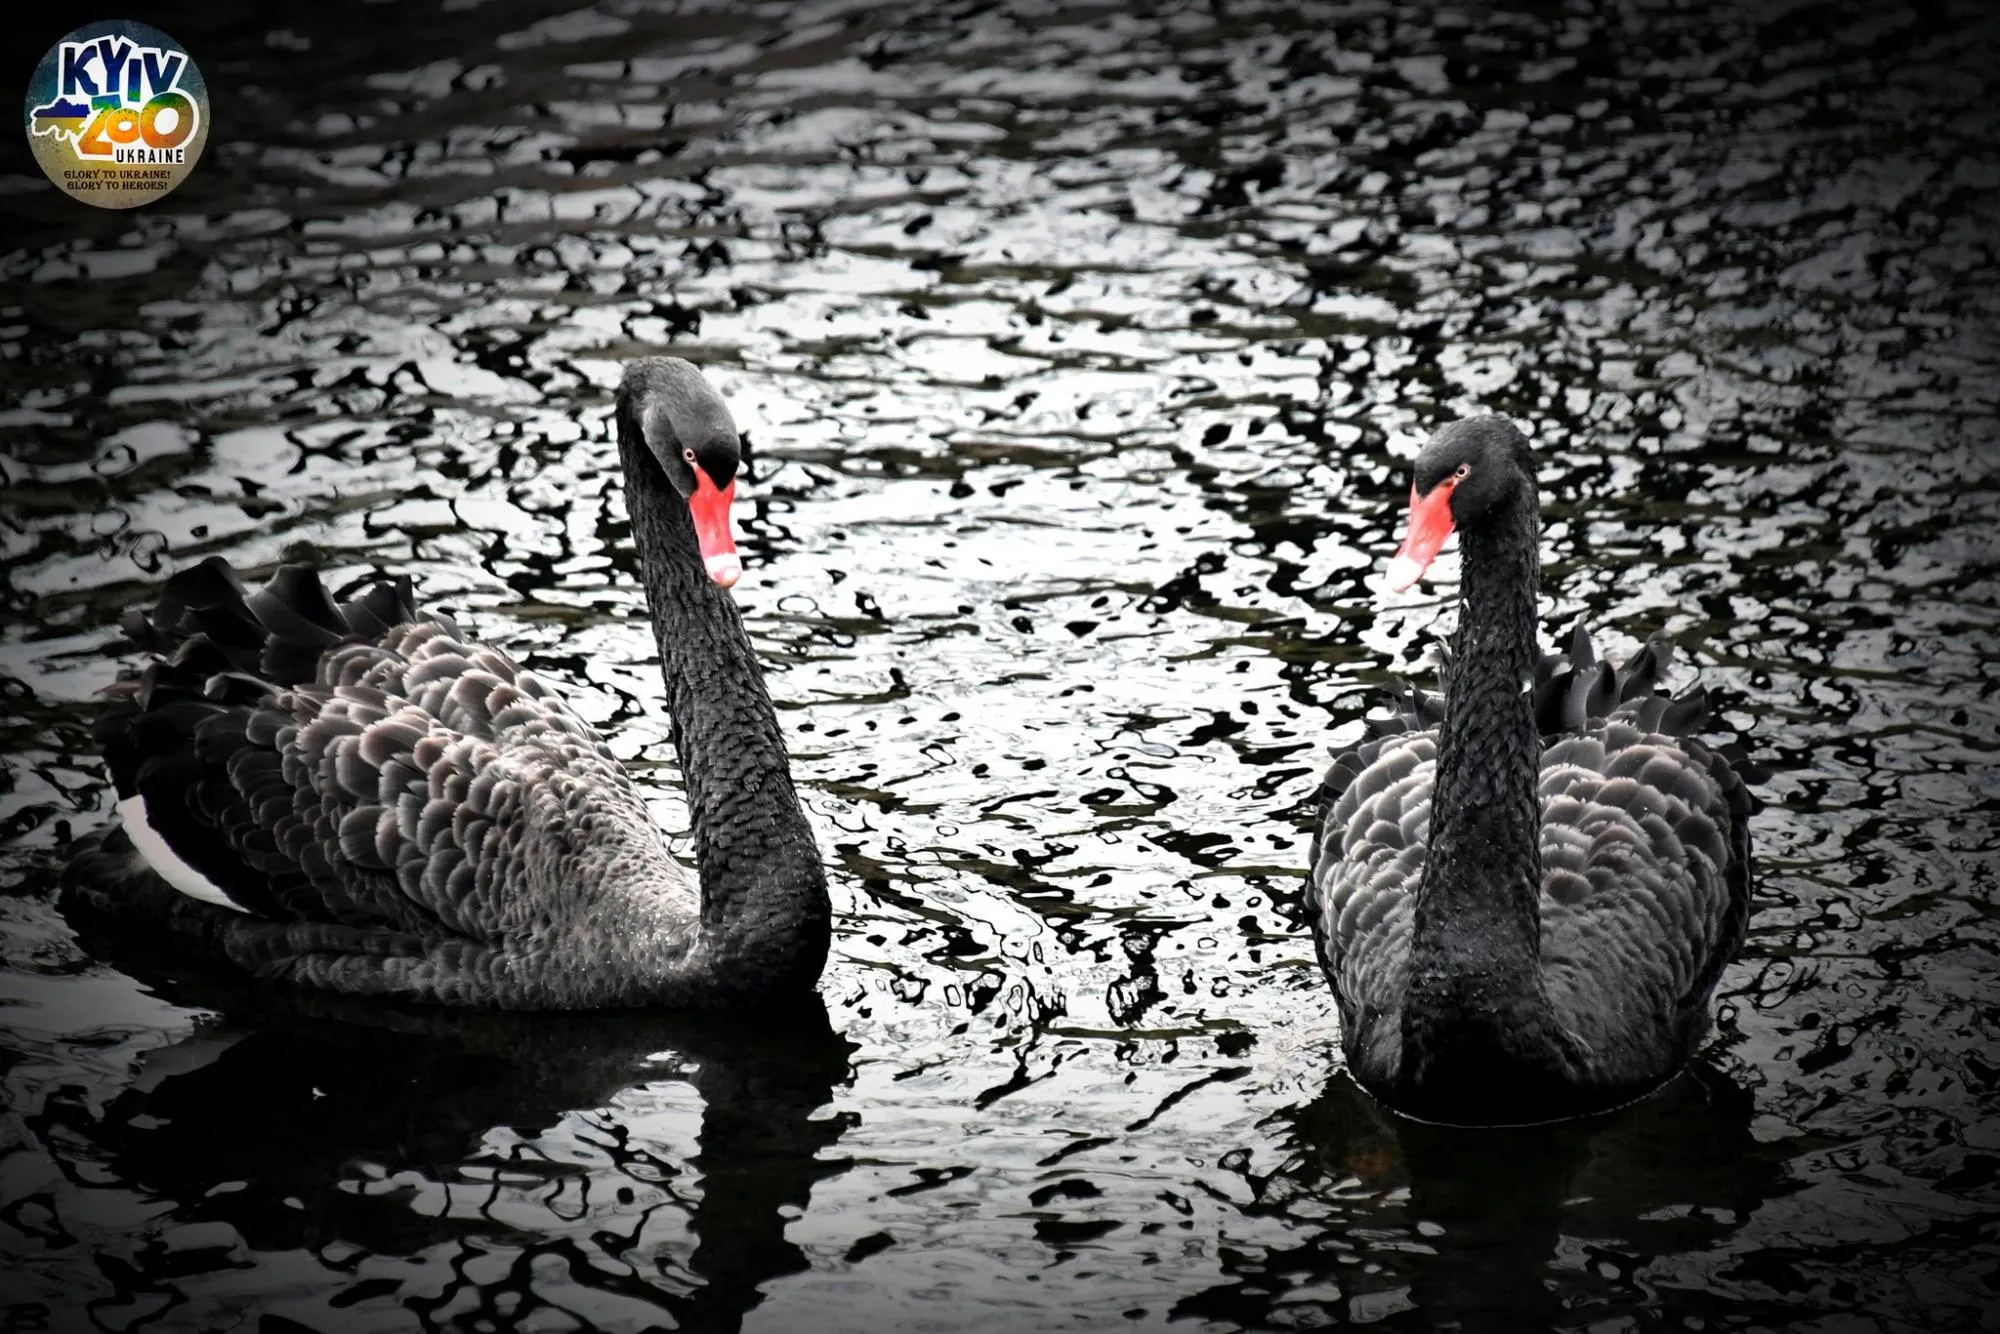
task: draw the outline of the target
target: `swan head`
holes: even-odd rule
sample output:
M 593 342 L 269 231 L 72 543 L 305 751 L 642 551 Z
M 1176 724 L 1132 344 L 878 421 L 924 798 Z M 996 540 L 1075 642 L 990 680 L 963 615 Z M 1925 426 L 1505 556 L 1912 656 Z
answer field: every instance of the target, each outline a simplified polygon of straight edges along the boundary
M 1531 484 L 1531 460 L 1526 437 L 1507 419 L 1495 416 L 1474 418 L 1449 423 L 1434 434 L 1415 461 L 1406 536 L 1385 572 L 1389 588 L 1400 592 L 1417 583 L 1456 528 L 1478 524 L 1522 495 Z
M 679 358 L 653 357 L 629 363 L 620 390 L 619 430 L 636 432 L 679 498 L 686 504 L 707 576 L 727 589 L 741 577 L 742 564 L 733 539 L 730 511 L 734 496 L 736 476 L 742 460 L 740 436 L 724 401 L 693 365 Z

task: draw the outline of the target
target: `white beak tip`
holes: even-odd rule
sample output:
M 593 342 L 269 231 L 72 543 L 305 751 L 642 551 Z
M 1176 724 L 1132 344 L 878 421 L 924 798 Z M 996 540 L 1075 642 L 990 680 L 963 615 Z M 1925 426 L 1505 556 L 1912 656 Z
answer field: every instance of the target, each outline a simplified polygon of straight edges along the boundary
M 709 577 L 716 583 L 725 588 L 733 587 L 741 578 L 742 568 L 740 559 L 735 553 L 722 553 L 706 557 L 705 566 Z
M 1385 572 L 1385 582 L 1388 589 L 1394 592 L 1405 591 L 1417 583 L 1426 567 L 1410 557 L 1398 555 L 1391 559 Z

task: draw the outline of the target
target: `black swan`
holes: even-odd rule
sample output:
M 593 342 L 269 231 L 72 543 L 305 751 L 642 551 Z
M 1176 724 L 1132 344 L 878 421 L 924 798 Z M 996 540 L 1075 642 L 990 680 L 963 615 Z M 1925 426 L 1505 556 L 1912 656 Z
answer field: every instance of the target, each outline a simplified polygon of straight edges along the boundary
M 1392 589 L 1414 584 L 1455 529 L 1464 535 L 1460 620 L 1437 702 L 1412 691 L 1405 710 L 1335 761 L 1321 788 L 1322 819 L 1311 854 L 1307 901 L 1320 960 L 1339 1003 L 1347 1065 L 1357 1081 L 1388 1107 L 1413 1119 L 1463 1125 L 1528 1124 L 1586 1115 L 1644 1097 L 1687 1064 L 1708 1029 L 1708 1000 L 1747 930 L 1751 794 L 1723 754 L 1691 737 L 1706 711 L 1704 694 L 1656 691 L 1670 648 L 1657 638 L 1620 670 L 1595 660 L 1580 626 L 1567 655 L 1544 658 L 1536 650 L 1539 508 L 1528 442 L 1509 421 L 1481 417 L 1440 429 L 1415 461 L 1407 538 L 1388 568 Z
M 750 1006 L 803 998 L 814 989 L 829 949 L 831 910 L 822 864 L 790 778 L 787 753 L 755 657 L 727 588 L 741 572 L 729 527 L 740 441 L 726 406 L 693 366 L 674 358 L 631 362 L 616 395 L 615 430 L 692 820 L 698 883 L 677 863 L 622 764 L 549 683 L 461 635 L 449 616 L 416 608 L 407 577 L 336 603 L 311 569 L 289 565 L 254 592 L 218 557 L 172 576 L 152 614 L 129 613 L 126 632 L 154 657 L 116 685 L 96 727 L 117 791 L 124 829 L 83 839 L 63 875 L 67 900 L 87 912 L 169 932 L 260 977 L 340 992 L 509 1009 Z

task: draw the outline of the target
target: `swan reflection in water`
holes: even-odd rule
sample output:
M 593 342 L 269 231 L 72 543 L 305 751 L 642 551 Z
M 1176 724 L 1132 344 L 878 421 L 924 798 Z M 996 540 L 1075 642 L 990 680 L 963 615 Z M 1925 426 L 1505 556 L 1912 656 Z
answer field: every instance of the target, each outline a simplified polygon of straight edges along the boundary
M 1310 1242 L 1283 1249 L 1220 1248 L 1228 1280 L 1178 1303 L 1175 1315 L 1218 1319 L 1252 1328 L 1314 1328 L 1360 1324 L 1385 1331 L 1510 1331 L 1586 1327 L 1596 1306 L 1612 1312 L 1643 1306 L 1717 1318 L 1755 1311 L 1755 1301 L 1706 1293 L 1705 1270 L 1675 1278 L 1675 1258 L 1716 1252 L 1763 1203 L 1798 1188 L 1785 1165 L 1800 1149 L 1796 1139 L 1763 1144 L 1752 1135 L 1753 1097 L 1706 1061 L 1699 1060 L 1650 1099 L 1601 1116 L 1535 1127 L 1476 1130 L 1416 1123 L 1384 1111 L 1342 1071 L 1332 1076 L 1317 1099 L 1272 1118 L 1289 1141 L 1290 1155 L 1267 1176 L 1248 1175 L 1246 1214 L 1320 1226 Z
M 819 1002 L 776 1018 L 640 1014 L 528 1015 L 407 1008 L 314 993 L 285 993 L 183 973 L 156 988 L 177 1002 L 223 1012 L 184 1041 L 147 1053 L 130 1084 L 105 1101 L 55 1089 L 26 1125 L 72 1181 L 126 1183 L 153 1198 L 142 1241 L 53 1236 L 37 1267 L 100 1323 L 122 1324 L 167 1302 L 178 1321 L 221 1313 L 214 1274 L 255 1265 L 282 1270 L 259 1279 L 257 1309 L 316 1329 L 399 1326 L 403 1307 L 429 1325 L 483 1316 L 509 1326 L 550 1307 L 593 1325 L 734 1330 L 761 1299 L 760 1285 L 809 1266 L 786 1232 L 818 1181 L 845 1166 L 825 1156 L 849 1124 L 827 1104 L 850 1077 L 851 1045 L 833 1033 Z M 126 1251 L 125 1262 L 99 1265 L 88 1258 L 95 1250 Z M 183 1245 L 158 1240 L 180 1228 Z

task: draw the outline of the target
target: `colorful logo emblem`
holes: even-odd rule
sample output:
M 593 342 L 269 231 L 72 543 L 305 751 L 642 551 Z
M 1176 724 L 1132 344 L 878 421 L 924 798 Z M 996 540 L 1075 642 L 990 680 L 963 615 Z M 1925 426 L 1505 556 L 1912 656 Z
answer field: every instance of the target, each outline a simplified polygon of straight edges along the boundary
M 89 24 L 68 34 L 46 53 L 30 80 L 26 102 L 27 136 L 43 173 L 72 197 L 101 208 L 130 208 L 156 200 L 177 187 L 193 169 L 208 139 L 209 110 L 206 86 L 192 58 L 168 35 L 143 23 L 115 20 Z

